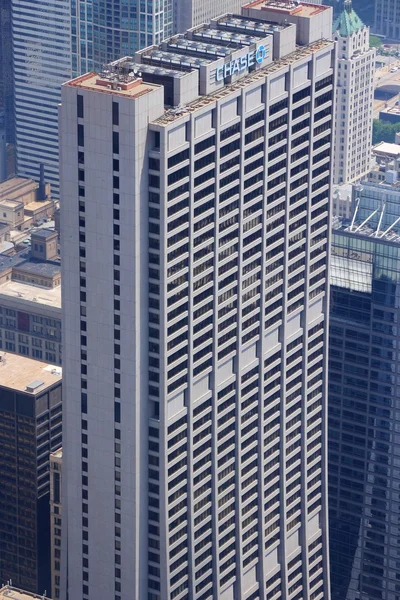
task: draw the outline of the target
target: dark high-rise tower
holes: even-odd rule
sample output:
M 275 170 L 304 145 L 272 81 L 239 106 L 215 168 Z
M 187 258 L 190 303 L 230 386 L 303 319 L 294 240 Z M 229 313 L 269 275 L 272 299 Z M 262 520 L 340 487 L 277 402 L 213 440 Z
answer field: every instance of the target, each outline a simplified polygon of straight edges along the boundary
M 0 352 L 0 582 L 12 581 L 15 586 L 41 594 L 50 589 L 50 514 L 49 503 L 50 481 L 49 469 L 50 453 L 61 446 L 62 397 L 61 392 L 61 368 L 10 353 Z
M 400 364 L 399 341 L 400 303 L 400 210 L 398 186 L 381 180 L 385 170 L 382 166 L 369 174 L 372 181 L 376 174 L 376 183 L 362 182 L 362 187 L 354 191 L 355 214 L 353 223 L 336 221 L 332 245 L 329 362 L 329 494 L 332 600 L 392 600 L 400 597 L 399 531 L 400 509 L 400 441 L 399 382 Z M 396 179 L 397 160 L 387 172 L 387 179 Z M 382 144 L 382 153 L 385 146 L 393 153 L 394 144 Z

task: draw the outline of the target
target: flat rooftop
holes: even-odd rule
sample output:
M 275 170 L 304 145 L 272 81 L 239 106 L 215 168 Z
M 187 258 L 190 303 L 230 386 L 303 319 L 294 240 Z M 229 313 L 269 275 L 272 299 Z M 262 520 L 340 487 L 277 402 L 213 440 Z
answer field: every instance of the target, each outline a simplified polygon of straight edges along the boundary
M 9 281 L 0 286 L 0 297 L 5 296 L 10 298 L 14 298 L 32 302 L 38 305 L 51 306 L 58 309 L 61 309 L 61 284 L 52 289 L 44 288 L 16 281 Z M 31 310 L 35 310 L 33 306 Z
M 0 354 L 0 387 L 10 388 L 20 392 L 36 394 L 44 391 L 51 386 L 61 381 L 62 377 L 62 370 L 60 366 L 38 361 L 33 359 L 2 351 Z M 32 385 L 34 388 L 34 392 L 30 392 L 26 389 Z
M 37 229 L 31 232 L 31 236 L 33 236 L 36 238 L 40 238 L 45 239 L 53 237 L 54 235 L 58 235 L 58 233 L 53 229 L 43 228 L 41 229 Z
M 379 155 L 383 155 L 392 157 L 396 157 L 400 156 L 400 145 L 398 144 L 385 142 L 381 142 L 372 148 L 372 153 Z
M 61 267 L 59 263 L 55 261 L 42 261 L 32 258 L 31 253 L 29 249 L 25 249 L 11 256 L 0 254 L 0 273 L 9 269 L 17 268 L 22 271 L 40 276 L 50 277 L 54 277 L 61 273 Z
M 49 600 L 49 598 L 29 592 L 28 592 L 6 585 L 0 589 L 0 600 L 6 599 L 9 600 L 30 600 L 34 599 L 41 600 Z
M 61 273 L 61 267 L 59 264 L 48 262 L 43 261 L 43 262 L 32 259 L 19 263 L 14 266 L 22 271 L 36 275 L 40 276 L 41 275 L 47 277 L 54 277 Z
M 248 9 L 265 10 L 269 12 L 284 13 L 304 17 L 310 17 L 330 9 L 332 7 L 308 3 L 298 2 L 290 0 L 254 0 L 254 1 L 244 5 L 242 9 Z
M 21 195 L 34 191 L 38 188 L 38 183 L 32 180 L 19 177 L 14 177 L 1 183 L 0 184 L 0 199 L 6 197 L 9 199 L 17 198 Z
M 99 75 L 93 72 L 91 72 L 63 84 L 68 86 L 100 92 L 127 97 L 135 98 L 148 93 L 161 86 L 150 83 L 143 83 L 143 80 L 135 74 L 131 75 L 127 75 L 125 82 L 119 80 L 114 87 L 114 80 L 115 76 L 112 72 L 111 74 L 103 73 Z M 124 84 L 127 88 L 123 89 Z
M 23 207 L 23 203 L 21 200 L 15 199 L 10 199 L 7 197 L 0 198 L 0 205 L 4 208 L 14 209 L 19 207 L 22 205 Z
M 46 199 L 48 200 L 36 201 L 25 204 L 25 211 L 36 211 L 36 210 L 51 206 L 54 204 L 54 201 L 50 199 Z

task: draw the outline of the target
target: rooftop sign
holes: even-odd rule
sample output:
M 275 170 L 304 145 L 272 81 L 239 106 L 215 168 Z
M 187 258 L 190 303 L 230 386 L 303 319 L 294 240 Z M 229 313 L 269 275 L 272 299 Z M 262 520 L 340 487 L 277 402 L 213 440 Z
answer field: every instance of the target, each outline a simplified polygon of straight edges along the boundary
M 216 71 L 216 81 L 223 81 L 227 77 L 246 70 L 250 67 L 257 63 L 261 64 L 266 58 L 268 54 L 268 49 L 263 45 L 259 45 L 255 51 L 251 51 L 236 59 L 229 62 L 224 65 L 217 68 Z

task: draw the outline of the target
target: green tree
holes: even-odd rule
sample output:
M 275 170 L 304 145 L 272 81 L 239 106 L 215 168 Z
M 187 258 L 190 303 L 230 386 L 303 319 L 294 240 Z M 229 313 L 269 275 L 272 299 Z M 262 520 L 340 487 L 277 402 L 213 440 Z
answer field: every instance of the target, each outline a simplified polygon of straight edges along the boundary
M 383 43 L 381 39 L 381 38 L 378 37 L 373 35 L 370 35 L 369 42 L 370 47 L 373 48 L 375 47 L 376 48 L 380 47 Z
M 373 132 L 372 141 L 373 145 L 374 145 L 382 141 L 386 142 L 395 143 L 395 134 L 400 131 L 400 123 L 391 123 L 380 120 L 375 119 L 373 122 Z

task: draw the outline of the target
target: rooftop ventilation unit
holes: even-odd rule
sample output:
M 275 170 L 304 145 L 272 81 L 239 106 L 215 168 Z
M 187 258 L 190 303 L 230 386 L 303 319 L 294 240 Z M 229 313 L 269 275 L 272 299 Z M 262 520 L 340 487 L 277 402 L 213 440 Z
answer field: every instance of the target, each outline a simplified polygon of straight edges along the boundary
M 26 386 L 26 391 L 32 393 L 33 393 L 39 389 L 44 383 L 42 380 L 34 380 Z

